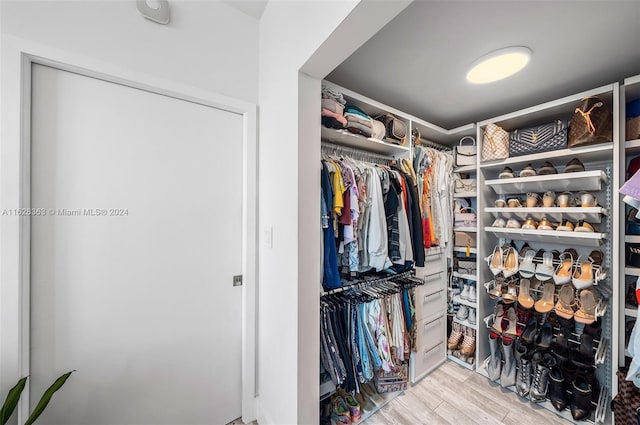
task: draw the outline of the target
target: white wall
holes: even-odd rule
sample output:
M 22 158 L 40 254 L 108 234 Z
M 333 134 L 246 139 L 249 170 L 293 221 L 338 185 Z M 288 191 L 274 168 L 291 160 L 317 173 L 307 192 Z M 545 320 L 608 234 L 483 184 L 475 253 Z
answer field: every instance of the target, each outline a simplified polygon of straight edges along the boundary
M 258 421 L 262 424 L 310 424 L 319 422 L 319 379 L 320 205 L 319 193 L 320 179 L 320 80 L 408 5 L 408 1 L 312 1 L 296 2 L 270 1 L 260 22 L 260 74 L 259 78 L 260 130 L 260 214 L 259 331 L 259 382 Z M 272 228 L 273 248 L 265 244 L 265 235 Z
M 13 208 L 20 205 L 20 132 L 25 131 L 20 124 L 20 84 L 17 77 L 20 64 L 14 52 L 17 45 L 27 46 L 30 52 L 43 52 L 42 56 L 70 62 L 94 70 L 152 86 L 163 87 L 198 99 L 219 99 L 215 102 L 244 110 L 248 103 L 258 103 L 258 21 L 223 3 L 212 1 L 171 1 L 172 22 L 164 27 L 141 18 L 133 1 L 14 1 L 0 0 L 0 128 L 1 132 L 0 163 L 2 208 Z M 3 266 L 0 270 L 0 309 L 2 320 L 0 324 L 0 398 L 4 396 L 20 375 L 19 342 L 24 335 L 19 334 L 19 307 L 24 295 L 19 292 L 19 224 L 15 217 L 2 217 L 0 231 Z
M 113 64 L 117 64 L 129 69 L 173 81 L 178 81 L 196 87 L 257 104 L 258 21 L 221 2 L 170 0 L 171 20 L 169 25 L 159 25 L 143 18 L 136 9 L 135 1 L 23 1 L 1 0 L 2 18 L 0 25 L 2 35 L 10 35 L 26 39 Z

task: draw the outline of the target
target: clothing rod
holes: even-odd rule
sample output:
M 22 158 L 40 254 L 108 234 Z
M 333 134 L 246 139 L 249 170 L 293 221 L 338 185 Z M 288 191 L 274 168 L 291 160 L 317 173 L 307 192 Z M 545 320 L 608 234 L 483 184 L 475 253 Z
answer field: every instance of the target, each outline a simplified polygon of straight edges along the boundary
M 395 158 L 371 152 L 360 150 L 356 148 L 347 147 L 323 141 L 321 143 L 321 150 L 326 153 L 338 155 L 343 154 L 353 157 L 355 159 L 360 159 L 382 161 L 387 162 L 395 160 Z
M 452 149 L 451 147 L 427 140 L 421 139 L 419 144 L 417 145 L 419 146 L 423 146 L 432 148 L 437 150 L 444 151 L 451 151 Z
M 368 285 L 381 283 L 393 280 L 394 279 L 407 278 L 412 276 L 415 274 L 414 270 L 409 270 L 401 273 L 378 277 L 371 279 L 367 279 L 359 281 L 346 285 L 336 288 L 328 290 L 322 294 L 322 297 L 339 293 L 349 289 L 359 288 L 363 285 Z

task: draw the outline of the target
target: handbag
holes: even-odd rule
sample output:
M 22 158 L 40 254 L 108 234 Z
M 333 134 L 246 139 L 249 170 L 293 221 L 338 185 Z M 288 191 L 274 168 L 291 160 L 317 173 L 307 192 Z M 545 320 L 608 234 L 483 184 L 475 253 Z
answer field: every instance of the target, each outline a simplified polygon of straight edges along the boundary
M 477 151 L 476 142 L 474 138 L 470 136 L 465 136 L 460 140 L 459 145 L 455 147 L 455 166 L 476 165 Z M 466 140 L 471 140 L 471 145 L 466 145 L 462 143 Z
M 459 227 L 475 227 L 477 223 L 477 216 L 475 210 L 472 208 L 463 208 L 459 211 L 455 212 L 454 217 L 455 221 L 454 226 Z
M 476 273 L 476 262 L 472 260 L 469 260 L 457 259 L 457 269 L 458 273 L 463 274 L 475 275 Z
M 476 240 L 475 233 L 472 233 L 456 231 L 454 233 L 454 245 L 459 247 L 476 248 Z
M 570 124 L 568 143 L 568 147 L 574 147 L 613 142 L 613 118 L 611 113 L 603 101 L 596 97 L 589 97 L 582 100 L 580 106 L 576 108 Z
M 626 381 L 627 370 L 621 369 L 616 372 L 618 379 L 618 392 L 611 402 L 611 406 L 614 413 L 616 425 L 640 425 L 640 388 L 636 387 L 632 381 Z
M 631 140 L 640 139 L 640 99 L 637 99 L 626 104 L 626 141 Z
M 482 153 L 482 161 L 488 161 L 508 158 L 509 154 L 509 136 L 507 132 L 499 126 L 494 124 L 488 124 L 484 130 L 483 134 Z
M 475 179 L 466 179 L 456 178 L 454 181 L 454 193 L 462 193 L 475 192 L 477 185 L 476 186 L 477 180 Z
M 568 127 L 568 122 L 561 120 L 555 122 L 528 128 L 515 130 L 509 134 L 509 156 L 512 157 L 563 149 L 567 147 Z
M 405 123 L 393 115 L 391 114 L 383 114 L 375 117 L 375 119 L 382 122 L 385 126 L 386 132 L 385 136 L 385 140 L 391 141 L 391 143 L 403 145 L 404 143 L 407 131 L 407 127 Z

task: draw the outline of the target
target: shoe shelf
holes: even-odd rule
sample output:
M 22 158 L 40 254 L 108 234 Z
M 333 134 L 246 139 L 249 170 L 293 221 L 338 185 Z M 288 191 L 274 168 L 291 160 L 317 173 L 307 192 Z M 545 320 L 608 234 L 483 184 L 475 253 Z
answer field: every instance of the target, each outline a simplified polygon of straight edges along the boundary
M 640 139 L 637 139 L 633 140 L 629 140 L 625 142 L 625 149 L 627 154 L 635 154 L 640 153 Z
M 628 243 L 640 243 L 640 235 L 626 235 L 624 239 L 625 242 Z
M 453 170 L 454 173 L 475 173 L 476 169 L 476 165 L 475 164 L 473 165 L 465 165 L 467 166 L 454 167 Z
M 475 365 L 473 364 L 469 364 L 469 363 L 458 358 L 451 354 L 448 354 L 447 357 L 448 359 L 461 366 L 470 370 L 474 370 L 475 369 Z
M 452 272 L 453 277 L 457 277 L 463 279 L 475 281 L 478 279 L 476 275 L 466 274 L 459 273 L 454 271 L 453 274 Z
M 559 222 L 565 219 L 572 221 L 584 220 L 590 223 L 600 223 L 603 217 L 609 214 L 605 208 L 599 207 L 540 207 L 526 208 L 522 207 L 514 208 L 506 208 L 488 207 L 483 210 L 497 218 L 501 217 L 505 219 L 515 218 L 524 221 L 528 218 L 531 217 L 537 220 L 544 218 L 554 221 Z
M 472 324 L 467 320 L 469 319 L 461 320 L 459 319 L 455 316 L 453 316 L 453 318 L 454 322 L 458 323 L 464 326 L 477 330 L 478 328 L 478 327 L 477 323 L 473 324 Z
M 541 192 L 552 191 L 556 192 L 569 191 L 600 191 L 608 181 L 606 173 L 601 170 L 595 170 L 581 172 L 544 175 L 540 175 L 529 177 L 518 177 L 502 179 L 485 180 L 485 184 L 493 189 L 495 193 L 500 195 L 513 194 L 519 194 L 531 192 Z
M 632 308 L 626 307 L 624 310 L 625 316 L 632 317 L 637 317 L 638 313 L 638 309 L 636 308 Z
M 463 232 L 477 233 L 477 228 L 475 227 L 466 227 L 462 226 L 460 227 L 454 227 L 453 229 L 454 231 Z
M 557 168 L 558 160 L 569 159 L 576 157 L 580 159 L 583 163 L 588 162 L 596 162 L 610 159 L 613 151 L 613 143 L 607 143 L 598 145 L 588 146 L 577 148 L 571 148 L 522 156 L 512 157 L 502 160 L 486 162 L 480 164 L 480 169 L 495 170 L 500 170 L 506 166 L 512 166 L 520 164 L 526 165 L 530 163 L 535 167 L 536 171 L 542 163 L 546 161 L 555 162 L 556 168 L 561 172 L 562 166 Z
M 470 301 L 466 299 L 461 298 L 459 295 L 457 295 L 453 297 L 453 303 L 456 304 L 460 304 L 475 308 L 477 307 L 477 301 Z M 470 325 L 473 326 L 475 325 Z
M 322 401 L 326 399 L 335 393 L 336 389 L 336 385 L 331 380 L 327 380 L 327 381 L 322 382 L 320 386 L 320 401 Z
M 607 412 L 608 407 L 608 391 L 606 387 L 602 386 L 597 402 L 592 402 L 592 413 L 589 419 L 580 421 L 576 421 L 573 419 L 569 406 L 561 411 L 556 410 L 549 400 L 533 404 L 540 406 L 562 418 L 574 424 L 591 424 L 595 425 L 603 422 Z M 490 358 L 489 356 L 476 371 L 486 378 L 489 379 L 487 368 Z M 516 386 L 511 386 L 506 388 L 512 392 L 516 392 Z M 531 401 L 528 396 L 524 398 L 520 397 L 522 400 Z
M 363 136 L 351 133 L 346 130 L 333 129 L 321 126 L 321 140 L 341 146 L 363 150 L 384 155 L 399 156 L 408 154 L 411 149 L 406 146 L 398 145 L 372 138 L 367 138 Z
M 607 233 L 589 232 L 574 232 L 550 230 L 524 229 L 492 227 L 485 227 L 483 231 L 492 233 L 499 238 L 503 238 L 534 242 L 565 245 L 570 244 L 591 247 L 598 247 L 603 244 L 607 236 Z
M 459 193 L 454 193 L 453 196 L 455 198 L 470 198 L 477 197 L 477 192 L 461 192 Z
M 453 247 L 453 251 L 455 252 L 466 253 L 467 251 L 467 247 L 459 247 L 455 246 L 457 247 Z M 477 254 L 477 248 L 469 248 L 469 253 L 472 254 Z
M 636 276 L 640 277 L 640 268 L 636 267 L 626 266 L 624 270 L 625 271 L 625 275 Z

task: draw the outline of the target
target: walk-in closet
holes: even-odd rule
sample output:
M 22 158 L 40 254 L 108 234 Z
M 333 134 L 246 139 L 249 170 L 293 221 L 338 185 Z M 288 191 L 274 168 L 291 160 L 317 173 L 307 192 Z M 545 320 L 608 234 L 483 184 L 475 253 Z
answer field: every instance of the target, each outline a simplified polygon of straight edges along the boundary
M 383 31 L 322 82 L 321 105 L 322 233 L 322 280 L 320 290 L 320 424 L 381 423 L 576 423 L 634 425 L 640 423 L 640 331 L 635 329 L 640 293 L 640 85 L 640 68 L 622 69 L 605 81 L 568 90 L 558 87 L 527 102 L 508 92 L 504 96 L 511 109 L 489 102 L 486 110 L 468 111 L 448 119 L 435 113 L 434 100 L 425 95 L 423 113 L 411 100 L 394 97 L 393 78 L 376 91 L 372 69 L 356 68 L 373 60 L 374 48 L 398 35 L 397 27 Z M 412 82 L 420 91 L 418 79 L 398 84 L 403 94 Z M 418 18 L 400 14 L 406 26 Z

